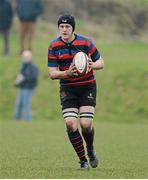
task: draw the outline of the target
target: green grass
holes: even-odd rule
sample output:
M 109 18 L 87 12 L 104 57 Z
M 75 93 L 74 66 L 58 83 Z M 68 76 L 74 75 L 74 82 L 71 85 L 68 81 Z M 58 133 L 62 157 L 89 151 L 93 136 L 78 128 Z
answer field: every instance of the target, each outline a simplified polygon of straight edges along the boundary
M 87 172 L 78 171 L 78 160 L 68 140 L 65 130 L 64 123 L 63 121 L 37 122 L 32 122 L 28 123 L 22 122 L 1 122 L 0 138 L 0 142 L 2 145 L 0 149 L 0 178 L 33 178 L 37 179 L 44 178 L 92 178 L 114 178 L 148 178 L 148 159 L 147 152 L 148 146 L 147 142 L 148 132 L 148 126 L 141 124 L 130 124 L 99 123 L 95 118 L 96 135 L 95 146 L 101 160 L 99 169 L 91 169 Z

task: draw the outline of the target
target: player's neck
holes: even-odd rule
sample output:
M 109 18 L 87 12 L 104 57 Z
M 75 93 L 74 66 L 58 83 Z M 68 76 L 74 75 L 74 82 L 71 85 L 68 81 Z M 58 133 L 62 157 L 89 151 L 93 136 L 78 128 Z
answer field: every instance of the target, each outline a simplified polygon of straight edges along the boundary
M 72 42 L 75 38 L 75 34 L 73 32 L 72 35 L 68 38 L 62 38 L 63 41 L 67 43 L 68 42 Z

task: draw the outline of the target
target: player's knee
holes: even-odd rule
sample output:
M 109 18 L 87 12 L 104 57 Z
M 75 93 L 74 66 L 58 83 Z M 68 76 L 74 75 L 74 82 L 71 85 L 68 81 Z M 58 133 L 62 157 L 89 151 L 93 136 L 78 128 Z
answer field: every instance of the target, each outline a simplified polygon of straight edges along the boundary
M 66 125 L 68 133 L 69 132 L 74 132 L 77 128 L 77 126 L 75 122 L 71 121 L 66 121 Z
M 68 131 L 75 131 L 77 128 L 77 123 L 78 113 L 72 110 L 68 110 L 70 111 L 63 111 L 63 116 L 66 124 L 67 130 Z
M 92 121 L 93 119 L 94 113 L 88 112 L 81 112 L 80 115 L 80 124 L 83 130 L 84 129 L 88 129 L 89 130 L 90 129 L 92 125 Z
M 89 131 L 91 129 L 92 125 L 92 121 L 87 119 L 88 120 L 81 120 L 80 123 L 82 130 L 87 131 L 88 130 Z

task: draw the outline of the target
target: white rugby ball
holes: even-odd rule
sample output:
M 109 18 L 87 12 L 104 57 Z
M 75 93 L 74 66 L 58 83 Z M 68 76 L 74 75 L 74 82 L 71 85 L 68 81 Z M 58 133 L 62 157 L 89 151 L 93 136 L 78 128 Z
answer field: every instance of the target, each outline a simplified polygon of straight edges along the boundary
M 88 58 L 87 54 L 86 54 L 83 52 L 79 52 L 76 54 L 75 55 L 73 59 L 73 61 L 75 65 L 79 75 L 83 75 L 87 73 L 88 71 Z

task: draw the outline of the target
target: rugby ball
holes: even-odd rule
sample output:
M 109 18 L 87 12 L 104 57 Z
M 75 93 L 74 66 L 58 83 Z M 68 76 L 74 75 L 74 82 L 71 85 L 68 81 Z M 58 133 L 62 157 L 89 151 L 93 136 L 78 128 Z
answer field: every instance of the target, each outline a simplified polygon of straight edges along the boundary
M 85 75 L 88 71 L 88 56 L 83 52 L 79 52 L 77 53 L 76 53 L 73 59 L 73 62 L 76 67 L 78 74 L 79 75 Z

